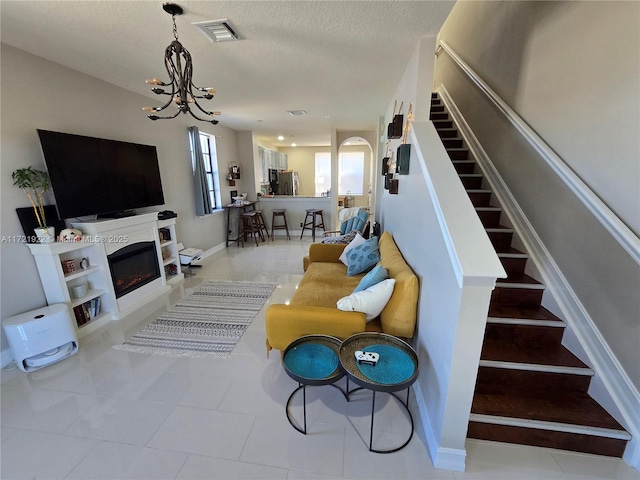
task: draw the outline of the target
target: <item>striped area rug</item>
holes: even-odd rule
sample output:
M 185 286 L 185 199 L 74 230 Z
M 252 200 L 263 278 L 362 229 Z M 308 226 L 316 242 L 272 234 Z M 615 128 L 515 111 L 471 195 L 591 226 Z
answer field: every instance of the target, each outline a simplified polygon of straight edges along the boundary
M 277 285 L 272 283 L 259 283 L 247 281 L 235 281 L 215 280 L 208 281 L 193 293 L 182 300 L 123 344 L 113 346 L 117 349 L 130 352 L 155 354 L 180 357 L 205 357 L 209 356 L 228 357 L 244 332 L 264 305 Z

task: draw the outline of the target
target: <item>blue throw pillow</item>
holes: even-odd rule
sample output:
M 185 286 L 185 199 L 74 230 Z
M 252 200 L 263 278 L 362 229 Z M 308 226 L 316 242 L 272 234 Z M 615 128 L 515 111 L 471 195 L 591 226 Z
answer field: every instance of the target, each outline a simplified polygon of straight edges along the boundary
M 365 290 L 372 286 L 377 284 L 384 280 L 389 278 L 388 272 L 382 265 L 378 265 L 363 277 L 358 285 L 352 293 L 354 293 Z
M 351 276 L 371 270 L 380 260 L 377 237 L 373 237 L 347 252 L 348 266 L 347 275 Z

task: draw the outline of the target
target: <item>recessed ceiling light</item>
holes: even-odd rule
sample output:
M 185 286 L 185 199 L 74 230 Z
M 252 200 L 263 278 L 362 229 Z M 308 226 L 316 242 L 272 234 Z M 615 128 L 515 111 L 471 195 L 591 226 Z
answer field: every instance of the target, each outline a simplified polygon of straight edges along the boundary
M 291 147 L 295 147 L 298 145 L 296 143 L 292 143 L 291 146 Z
M 289 110 L 291 111 L 286 111 L 292 116 L 302 116 L 307 115 L 307 112 L 304 110 Z
M 283 141 L 284 140 L 284 136 L 280 135 L 276 138 L 280 141 Z

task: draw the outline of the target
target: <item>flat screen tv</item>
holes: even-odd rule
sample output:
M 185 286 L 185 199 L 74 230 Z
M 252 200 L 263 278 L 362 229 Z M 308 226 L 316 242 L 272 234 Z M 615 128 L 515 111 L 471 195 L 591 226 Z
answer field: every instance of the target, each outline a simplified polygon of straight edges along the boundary
M 59 217 L 63 219 L 93 215 L 116 216 L 121 212 L 130 211 L 134 209 L 165 204 L 164 200 L 157 155 L 156 147 L 152 146 L 43 130 L 38 131 L 47 170 L 51 179 L 52 188 Z

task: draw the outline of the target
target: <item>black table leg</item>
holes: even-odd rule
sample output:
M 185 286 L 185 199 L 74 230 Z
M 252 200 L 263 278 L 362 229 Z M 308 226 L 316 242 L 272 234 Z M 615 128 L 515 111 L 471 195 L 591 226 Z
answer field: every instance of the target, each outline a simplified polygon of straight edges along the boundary
M 409 401 L 410 391 L 407 387 L 407 396 L 406 403 L 399 397 L 395 393 L 391 392 L 386 392 L 388 393 L 399 401 L 405 408 L 409 416 L 411 427 L 411 431 L 409 436 L 405 442 L 400 446 L 392 449 L 386 450 L 380 450 L 372 448 L 373 437 L 373 433 L 375 409 L 375 402 L 376 390 L 373 391 L 370 433 L 369 451 L 375 453 L 393 453 L 398 451 L 402 449 L 409 443 L 412 438 L 414 431 L 414 423 L 413 418 L 409 409 Z

